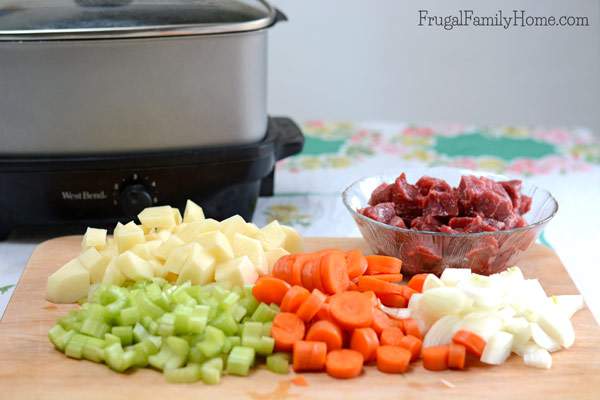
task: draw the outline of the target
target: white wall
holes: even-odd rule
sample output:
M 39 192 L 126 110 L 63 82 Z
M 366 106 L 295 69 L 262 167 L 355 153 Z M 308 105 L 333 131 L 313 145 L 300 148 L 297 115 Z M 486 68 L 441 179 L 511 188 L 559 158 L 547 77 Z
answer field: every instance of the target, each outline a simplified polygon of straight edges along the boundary
M 273 28 L 270 34 L 269 110 L 271 114 L 286 114 L 301 120 L 309 118 L 364 120 L 385 120 L 529 124 L 552 126 L 587 126 L 600 133 L 600 33 L 599 2 L 595 0 L 478 0 L 445 1 L 359 0 L 273 0 L 274 4 L 286 13 L 290 20 Z M 531 15 L 583 15 L 589 18 L 590 28 L 556 28 L 456 28 L 452 31 L 418 26 L 418 9 L 429 9 L 432 14 L 444 15 L 472 7 L 477 13 L 493 15 L 500 7 L 507 12 L 523 8 Z

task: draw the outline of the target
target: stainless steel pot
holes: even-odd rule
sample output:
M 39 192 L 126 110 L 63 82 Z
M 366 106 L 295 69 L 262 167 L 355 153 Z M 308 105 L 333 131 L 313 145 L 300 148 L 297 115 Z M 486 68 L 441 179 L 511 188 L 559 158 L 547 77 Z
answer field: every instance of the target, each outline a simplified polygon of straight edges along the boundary
M 208 1 L 196 0 L 58 0 L 32 1 L 0 1 L 0 154 L 64 154 L 144 151 L 256 142 L 265 135 L 267 124 L 266 97 L 267 29 L 283 16 L 265 1 L 229 0 Z

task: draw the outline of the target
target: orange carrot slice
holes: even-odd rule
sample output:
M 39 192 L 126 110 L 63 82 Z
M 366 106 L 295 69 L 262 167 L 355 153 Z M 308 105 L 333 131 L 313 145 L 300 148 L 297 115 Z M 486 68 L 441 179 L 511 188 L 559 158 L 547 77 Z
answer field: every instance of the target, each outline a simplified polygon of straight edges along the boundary
M 442 346 L 437 346 L 424 348 L 422 351 L 423 365 L 424 368 L 433 371 L 439 371 L 444 370 L 448 368 L 448 361 L 449 347 L 446 345 Z
M 448 362 L 448 367 L 452 369 L 464 369 L 465 365 L 466 353 L 466 347 L 460 344 L 450 343 L 449 347 Z
M 270 276 L 263 276 L 256 281 L 252 289 L 252 293 L 256 300 L 268 304 L 274 303 L 279 305 L 290 287 L 288 283 L 281 279 Z
M 402 286 L 395 284 L 382 280 L 376 278 L 371 276 L 362 276 L 358 278 L 358 287 L 359 291 L 372 291 L 378 295 L 382 293 L 390 293 L 402 295 L 403 291 Z
M 402 274 L 376 274 L 374 275 L 370 275 L 370 277 L 371 277 L 389 282 L 395 283 L 400 282 L 404 279 Z
M 302 303 L 309 297 L 310 293 L 308 290 L 301 286 L 292 286 L 288 291 L 281 301 L 280 310 L 283 312 L 288 312 L 292 313 L 296 312 Z
M 480 358 L 487 342 L 483 338 L 476 334 L 470 331 L 462 330 L 458 330 L 453 337 L 453 342 L 465 346 L 467 352 L 479 358 Z
M 293 348 L 293 368 L 295 372 L 306 371 L 320 371 L 324 369 L 326 360 L 327 351 L 326 344 L 322 342 L 306 341 L 301 340 L 294 343 Z
M 418 292 L 422 292 L 424 282 L 429 274 L 427 273 L 423 273 L 421 274 L 417 274 L 412 276 L 408 283 L 408 286 L 412 289 Z
M 385 328 L 394 327 L 394 325 L 390 317 L 385 313 L 377 308 L 373 308 L 373 318 L 371 326 L 375 331 L 378 335 L 382 333 Z
M 371 328 L 359 328 L 354 330 L 351 337 L 350 346 L 351 349 L 360 352 L 363 356 L 364 361 L 368 362 L 372 360 L 376 357 L 376 350 L 379 345 L 379 341 L 376 332 Z
M 377 368 L 381 371 L 387 373 L 403 373 L 407 371 L 411 358 L 411 352 L 401 347 L 384 345 L 377 348 L 376 354 L 377 362 Z
M 303 321 L 298 318 L 295 314 L 283 312 L 276 315 L 272 323 L 271 331 L 271 335 L 275 341 L 275 348 L 280 351 L 288 351 L 292 350 L 294 343 L 303 339 L 305 332 L 305 326 Z
M 370 255 L 366 257 L 368 265 L 365 275 L 380 274 L 399 274 L 401 270 L 402 265 L 402 261 L 399 259 L 394 257 L 379 255 Z
M 363 357 L 361 353 L 354 350 L 345 349 L 331 351 L 327 354 L 326 363 L 326 371 L 330 376 L 341 379 L 348 379 L 360 375 L 363 368 Z
M 314 276 L 314 267 L 321 261 L 317 258 L 313 258 L 315 259 L 308 260 L 304 265 L 301 272 L 302 278 L 302 284 L 307 290 L 311 291 L 315 288 L 314 285 L 313 274 Z
M 367 269 L 368 265 L 367 259 L 360 250 L 352 250 L 346 253 L 346 259 L 347 263 L 348 275 L 350 279 L 354 279 L 364 274 Z
M 350 329 L 366 327 L 370 326 L 373 320 L 373 307 L 369 299 L 360 292 L 346 291 L 331 297 L 330 303 L 330 312 L 335 321 L 343 328 Z
M 348 272 L 346 263 L 346 259 L 343 253 L 331 252 L 326 254 L 321 258 L 320 267 L 321 281 L 326 293 L 333 294 L 346 290 L 349 284 Z
M 326 296 L 317 289 L 314 289 L 312 292 L 304 301 L 299 307 L 296 313 L 300 319 L 301 319 L 305 322 L 309 322 L 318 312 L 325 301 Z
M 273 267 L 272 271 L 272 275 L 277 278 L 281 279 L 289 283 L 291 280 L 291 268 L 294 260 L 296 256 L 290 254 L 279 258 Z
M 405 334 L 413 336 L 422 340 L 423 337 L 418 325 L 418 324 L 415 319 L 409 318 L 403 320 L 403 325 Z
M 400 346 L 401 339 L 405 336 L 401 329 L 394 327 L 387 327 L 383 329 L 380 335 L 380 343 L 383 345 Z
M 411 335 L 407 335 L 400 339 L 399 346 L 404 348 L 410 351 L 412 355 L 411 361 L 416 361 L 419 357 L 421 352 L 422 342 L 421 340 Z
M 327 320 L 321 320 L 314 323 L 309 329 L 305 339 L 309 341 L 318 341 L 326 343 L 328 352 L 335 350 L 341 349 L 343 344 L 343 338 L 341 329 L 333 323 Z
M 379 293 L 378 297 L 382 304 L 389 307 L 400 308 L 405 308 L 408 302 L 402 295 L 391 293 Z

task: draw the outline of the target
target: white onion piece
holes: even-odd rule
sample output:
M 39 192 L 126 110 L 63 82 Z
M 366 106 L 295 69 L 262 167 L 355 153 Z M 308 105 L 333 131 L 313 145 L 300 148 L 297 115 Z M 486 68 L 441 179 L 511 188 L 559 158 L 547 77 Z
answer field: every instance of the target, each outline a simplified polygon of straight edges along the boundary
M 512 334 L 514 338 L 513 343 L 513 347 L 520 345 L 523 345 L 529 342 L 531 338 L 531 334 L 530 323 L 525 318 L 521 317 L 513 317 L 515 318 L 505 319 L 504 322 L 503 330 Z
M 552 357 L 550 353 L 546 350 L 537 346 L 531 346 L 524 350 L 523 356 L 524 364 L 528 366 L 539 368 L 547 369 L 551 368 L 552 364 Z
M 483 363 L 494 365 L 499 365 L 505 362 L 511 353 L 513 342 L 513 335 L 509 333 L 501 331 L 498 331 L 488 340 L 480 359 Z
M 532 338 L 535 343 L 542 348 L 550 352 L 556 351 L 560 349 L 560 344 L 546 333 L 537 323 L 531 323 L 530 326 Z
M 460 326 L 461 321 L 460 317 L 453 315 L 449 315 L 441 318 L 433 324 L 425 336 L 423 342 L 423 347 L 430 347 L 448 344 L 451 342 L 452 338 Z
M 384 312 L 389 315 L 397 319 L 406 319 L 411 317 L 411 310 L 408 308 L 396 308 L 388 307 L 382 304 L 379 304 L 379 308 Z
M 560 310 L 568 317 L 566 318 L 571 318 L 576 312 L 584 308 L 584 303 L 583 296 L 579 295 L 560 295 L 556 296 L 553 296 L 550 298 L 553 303 L 557 305 Z
M 431 289 L 442 287 L 446 286 L 445 285 L 436 275 L 429 273 L 431 274 L 428 274 L 423 284 L 422 291 L 425 292 Z
M 434 321 L 445 315 L 459 314 L 462 311 L 469 306 L 469 300 L 463 291 L 457 288 L 449 287 L 439 287 L 424 292 L 419 305 L 419 310 L 423 312 L 426 317 L 431 317 Z
M 441 281 L 447 286 L 456 286 L 460 282 L 470 278 L 471 274 L 471 270 L 468 268 L 445 268 L 440 277 Z
M 569 318 L 563 313 L 555 309 L 548 308 L 539 314 L 539 318 L 537 323 L 541 329 L 543 329 L 545 333 L 559 343 L 562 347 L 567 348 L 571 347 L 573 345 L 575 338 L 574 328 Z
M 482 337 L 486 341 L 502 328 L 503 324 L 501 319 L 496 316 L 491 315 L 491 316 L 484 313 L 473 313 L 465 316 L 462 321 L 459 329 L 471 331 Z

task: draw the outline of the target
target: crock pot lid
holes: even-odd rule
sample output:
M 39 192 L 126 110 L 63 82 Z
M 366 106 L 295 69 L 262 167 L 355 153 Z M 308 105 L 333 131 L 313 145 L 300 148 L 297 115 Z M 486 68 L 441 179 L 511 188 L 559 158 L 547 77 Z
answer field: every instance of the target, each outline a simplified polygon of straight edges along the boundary
M 265 1 L 235 0 L 0 0 L 0 41 L 94 39 L 124 37 L 149 37 L 211 34 L 250 31 L 264 28 L 274 24 L 277 12 Z

